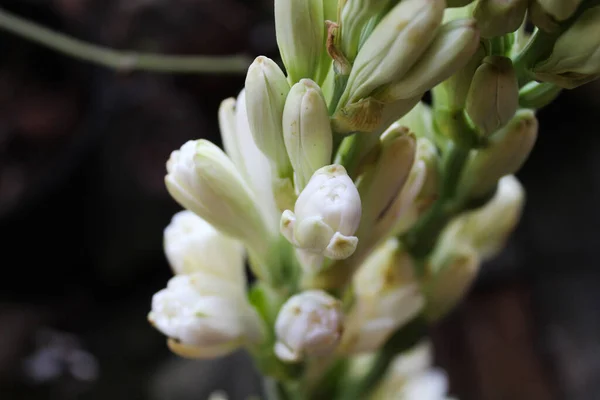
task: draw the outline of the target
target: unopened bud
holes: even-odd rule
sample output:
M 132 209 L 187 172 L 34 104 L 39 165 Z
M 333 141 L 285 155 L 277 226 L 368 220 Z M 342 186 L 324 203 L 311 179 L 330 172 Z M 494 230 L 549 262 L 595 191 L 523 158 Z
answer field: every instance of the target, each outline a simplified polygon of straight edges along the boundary
M 518 180 L 512 175 L 507 175 L 499 180 L 495 195 L 481 208 L 463 214 L 455 218 L 447 227 L 444 232 L 441 240 L 459 240 L 464 243 L 470 244 L 479 254 L 483 261 L 493 258 L 502 250 L 509 236 L 516 226 L 520 218 L 524 202 L 524 190 Z
M 285 149 L 282 126 L 282 119 L 286 98 L 290 89 L 288 82 L 283 72 L 273 61 L 266 57 L 260 55 L 249 68 L 245 83 L 247 115 L 251 132 L 257 146 L 270 160 L 276 173 L 279 178 L 291 177 L 292 169 Z
M 400 80 L 393 82 L 374 97 L 384 101 L 390 101 L 409 98 L 421 95 L 448 78 L 461 69 L 466 65 L 475 52 L 479 45 L 479 33 L 473 19 L 464 19 L 450 22 L 442 26 L 434 40 L 422 56 Z
M 220 233 L 214 227 L 192 212 L 187 210 L 176 213 L 164 231 L 164 248 L 167 259 L 175 274 L 191 274 L 197 272 L 202 272 L 235 282 L 244 287 L 246 281 L 244 275 L 244 251 L 241 243 Z
M 477 20 L 477 24 L 481 32 L 482 37 L 487 38 L 491 38 L 504 35 L 515 31 L 520 27 L 524 20 L 529 0 L 479 0 L 474 10 L 473 16 Z
M 533 0 L 538 2 L 545 11 L 558 21 L 562 21 L 567 19 L 573 15 L 583 0 Z
M 293 85 L 301 79 L 305 78 L 317 80 L 322 55 L 324 54 L 325 38 L 325 21 L 323 0 L 274 0 L 276 37 L 282 59 L 288 74 L 289 83 Z
M 286 150 L 294 170 L 296 186 L 300 192 L 311 178 L 316 170 L 331 163 L 332 143 L 332 134 L 327 107 L 320 87 L 312 81 L 307 79 L 303 79 L 293 86 L 287 98 L 283 115 L 283 130 Z
M 345 90 L 340 101 L 341 106 L 354 103 L 371 95 L 375 89 L 391 82 L 396 81 L 406 74 L 422 55 L 433 40 L 442 19 L 445 6 L 445 0 L 404 0 L 394 7 L 381 21 L 367 40 L 356 58 Z
M 467 198 L 482 198 L 488 195 L 494 188 L 500 178 L 504 176 L 516 173 L 524 163 L 533 147 L 537 137 L 538 123 L 533 111 L 529 110 L 519 110 L 510 123 L 491 138 L 487 147 L 472 151 L 459 184 L 459 193 Z
M 548 59 L 537 63 L 531 68 L 537 80 L 553 83 L 563 88 L 571 89 L 596 79 L 600 76 L 600 6 L 596 6 L 586 10 L 578 17 L 577 21 L 558 38 Z
M 408 253 L 403 250 L 397 238 L 391 238 L 376 249 L 365 261 L 353 277 L 354 299 L 353 305 L 346 320 L 346 327 L 340 347 L 341 353 L 352 354 L 364 352 L 372 352 L 378 350 L 395 331 L 415 317 L 424 306 L 424 299 L 420 292 L 419 285 L 415 278 L 413 261 Z
M 341 25 L 342 29 L 341 42 L 341 48 L 345 57 L 351 62 L 356 58 L 360 45 L 363 40 L 364 31 L 369 21 L 383 12 L 389 4 L 391 0 L 347 0 L 343 6 L 341 14 Z
M 538 2 L 534 0 L 530 3 L 528 11 L 528 16 L 531 21 L 536 27 L 545 32 L 549 33 L 554 32 L 559 28 L 559 24 L 552 16 L 547 13 L 544 9 Z
M 243 290 L 227 281 L 201 273 L 188 275 L 178 275 L 170 280 L 167 287 L 154 295 L 152 301 L 152 310 L 147 318 L 157 329 L 170 338 L 169 345 L 172 351 L 185 357 L 196 358 L 212 358 L 224 355 L 243 345 L 251 343 L 260 343 L 263 339 L 263 328 L 259 316 L 246 300 Z
M 497 56 L 489 56 L 484 59 L 482 64 L 475 73 L 469 91 L 466 102 L 466 112 L 482 135 L 489 136 L 508 123 L 515 113 L 518 107 L 518 99 L 519 89 L 516 74 L 510 59 L 505 57 Z
M 360 232 L 369 235 L 373 227 L 387 211 L 402 190 L 406 182 L 415 157 L 416 139 L 405 127 L 398 126 L 385 132 L 380 139 L 379 152 L 376 162 L 371 164 L 363 173 L 358 183 L 358 190 L 361 195 L 363 211 L 360 228 Z
M 279 312 L 275 325 L 275 331 L 277 338 L 277 342 L 275 346 L 275 353 L 281 360 L 289 362 L 297 362 L 308 356 L 325 356 L 334 351 L 337 346 L 343 331 L 343 315 L 340 301 L 324 292 L 316 290 L 302 292 L 288 299 Z
M 218 147 L 206 140 L 201 139 L 196 141 L 189 141 L 183 145 L 181 149 L 173 152 L 167 164 L 167 173 L 165 180 L 168 191 L 175 200 L 184 207 L 192 211 L 222 232 L 242 241 L 258 252 L 265 251 L 266 237 L 270 236 L 262 218 L 253 194 L 232 162 Z
M 354 235 L 360 222 L 361 214 L 361 200 L 358 192 L 354 184 L 342 166 L 333 164 L 317 170 L 296 201 L 294 212 L 287 210 L 282 214 L 280 228 L 283 235 L 298 248 L 333 259 L 344 259 L 350 256 L 355 250 L 359 239 Z

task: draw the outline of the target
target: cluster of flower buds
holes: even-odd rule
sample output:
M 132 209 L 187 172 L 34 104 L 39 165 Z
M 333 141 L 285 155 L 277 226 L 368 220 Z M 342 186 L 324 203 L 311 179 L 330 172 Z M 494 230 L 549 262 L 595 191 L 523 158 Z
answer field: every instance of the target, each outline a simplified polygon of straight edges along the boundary
M 600 7 L 597 1 L 567 0 L 274 0 L 275 28 L 283 66 L 261 55 L 249 66 L 244 88 L 237 97 L 223 100 L 218 115 L 224 150 L 203 139 L 188 142 L 170 155 L 165 182 L 170 195 L 186 210 L 176 214 L 164 233 L 165 253 L 175 275 L 153 298 L 149 321 L 167 337 L 170 349 L 186 357 L 213 358 L 242 347 L 249 349 L 263 373 L 287 382 L 276 390 L 308 390 L 290 398 L 311 398 L 310 390 L 317 390 L 326 378 L 349 382 L 350 368 L 339 368 L 341 360 L 373 355 L 380 351 L 399 351 L 394 340 L 407 325 L 422 324 L 442 317 L 464 296 L 483 262 L 499 253 L 518 222 L 524 202 L 524 190 L 514 176 L 527 159 L 537 139 L 538 122 L 534 111 L 552 101 L 563 88 L 572 88 L 600 76 Z M 429 345 L 422 345 L 411 354 L 404 354 L 385 371 L 364 374 L 355 380 L 381 378 L 381 384 L 352 394 L 351 398 L 445 399 L 447 386 L 444 374 L 431 368 Z M 246 260 L 256 280 L 249 288 L 245 271 Z M 537 27 L 532 35 L 524 29 L 530 21 Z M 431 104 L 420 101 L 431 90 Z M 344 386 L 329 382 L 328 389 Z

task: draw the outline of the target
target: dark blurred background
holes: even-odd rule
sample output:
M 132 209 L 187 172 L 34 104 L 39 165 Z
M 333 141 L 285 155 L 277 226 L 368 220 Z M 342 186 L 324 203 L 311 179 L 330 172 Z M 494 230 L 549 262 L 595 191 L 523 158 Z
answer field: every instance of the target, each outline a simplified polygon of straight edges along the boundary
M 163 338 L 145 322 L 152 294 L 164 286 L 170 275 L 162 250 L 162 231 L 178 208 L 164 189 L 165 163 L 171 151 L 189 139 L 204 137 L 218 142 L 217 110 L 221 99 L 236 95 L 243 85 L 244 75 L 178 75 L 119 73 L 74 60 L 0 31 L 0 271 L 0 399 L 200 400 L 214 388 L 227 390 L 234 400 L 259 391 L 259 382 L 246 355 L 236 354 L 214 363 L 183 360 L 168 353 Z M 599 83 L 566 93 L 539 114 L 541 131 L 538 144 L 525 168 L 519 174 L 529 193 L 524 219 L 503 255 L 486 267 L 466 302 L 432 331 L 439 364 L 448 370 L 453 394 L 464 400 L 600 399 L 600 275 L 595 271 L 600 243 L 600 188 Z M 0 0 L 0 7 L 76 37 L 115 48 L 179 54 L 263 54 L 276 58 L 271 0 Z

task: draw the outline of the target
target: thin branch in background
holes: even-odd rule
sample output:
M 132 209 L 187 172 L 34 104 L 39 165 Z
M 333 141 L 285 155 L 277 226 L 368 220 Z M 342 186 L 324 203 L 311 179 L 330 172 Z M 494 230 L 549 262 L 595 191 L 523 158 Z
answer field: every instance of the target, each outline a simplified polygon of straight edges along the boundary
M 248 57 L 242 55 L 224 56 L 173 56 L 150 53 L 130 51 L 120 51 L 82 41 L 44 27 L 8 12 L 0 7 L 0 29 L 24 38 L 74 58 L 96 64 L 119 71 L 147 71 L 161 73 L 194 74 L 232 74 L 245 73 L 251 61 Z

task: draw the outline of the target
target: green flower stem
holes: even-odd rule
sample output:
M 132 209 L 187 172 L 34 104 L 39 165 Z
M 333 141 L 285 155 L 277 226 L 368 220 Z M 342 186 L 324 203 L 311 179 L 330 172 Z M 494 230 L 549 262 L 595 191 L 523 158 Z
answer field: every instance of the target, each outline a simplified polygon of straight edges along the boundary
M 0 29 L 1 29 L 77 59 L 89 62 L 119 71 L 148 71 L 160 73 L 182 73 L 195 74 L 199 73 L 224 74 L 232 74 L 245 73 L 251 62 L 246 56 L 239 55 L 222 57 L 210 56 L 170 56 L 150 53 L 129 51 L 119 51 L 85 42 L 41 26 L 10 13 L 0 7 Z

